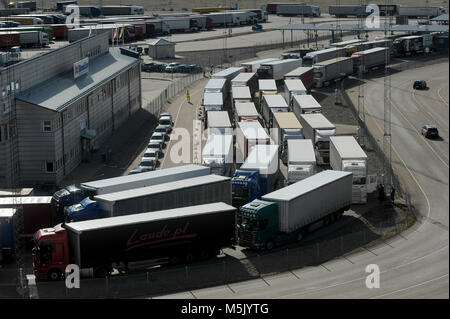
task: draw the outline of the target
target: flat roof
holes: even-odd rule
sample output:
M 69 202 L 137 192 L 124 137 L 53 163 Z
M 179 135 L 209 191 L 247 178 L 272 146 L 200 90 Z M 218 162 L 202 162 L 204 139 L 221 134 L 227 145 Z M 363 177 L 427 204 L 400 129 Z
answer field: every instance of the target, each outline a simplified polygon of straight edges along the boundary
M 310 192 L 315 189 L 319 188 L 332 182 L 352 174 L 352 172 L 348 172 L 329 170 L 325 170 L 300 181 L 285 187 L 278 190 L 262 196 L 262 200 L 275 201 L 289 201 Z
M 207 116 L 207 120 L 208 128 L 231 128 L 231 123 L 229 117 L 229 115 L 227 111 L 208 111 Z
M 130 225 L 160 220 L 174 219 L 186 216 L 201 215 L 208 214 L 213 212 L 230 211 L 236 211 L 236 208 L 222 202 L 213 203 L 200 205 L 190 206 L 172 209 L 130 215 L 113 217 L 78 222 L 74 222 L 66 224 L 65 227 L 79 234 L 85 231 L 100 229 L 123 225 Z
M 161 184 L 144 187 L 128 190 L 94 196 L 94 200 L 101 200 L 105 201 L 112 202 L 145 196 L 147 195 L 170 191 L 177 189 L 189 188 L 195 186 L 224 181 L 231 178 L 212 174 L 211 175 L 207 175 L 165 183 Z
M 354 51 L 353 55 L 362 55 L 369 54 L 374 52 L 390 50 L 389 49 L 388 47 L 376 47 L 367 50 L 355 52 Z
M 276 83 L 274 79 L 260 79 L 262 80 L 258 80 L 259 90 L 262 91 L 268 91 L 273 90 L 277 91 L 277 88 Z
M 316 113 L 312 114 L 301 114 L 301 116 L 311 127 L 316 128 L 335 128 L 335 125 L 330 122 L 323 114 L 319 113 Z
M 249 87 L 245 86 L 233 86 L 232 89 L 232 95 L 233 99 L 251 99 L 251 95 Z
M 219 78 L 217 79 L 210 79 L 207 83 L 205 87 L 205 90 L 209 89 L 212 90 L 222 90 L 226 82 L 226 79 Z
M 250 65 L 261 64 L 265 63 L 280 60 L 277 58 L 268 58 L 264 59 L 258 60 L 246 62 L 241 63 L 241 65 L 246 65 L 244 66 Z
M 351 60 L 351 57 L 336 57 L 331 59 L 330 59 L 320 62 L 316 63 L 315 66 L 323 66 L 332 64 L 340 62 L 346 60 Z
M 288 107 L 288 105 L 285 100 L 283 96 L 279 94 L 274 94 L 276 95 L 263 95 L 263 97 L 269 107 Z
M 306 88 L 303 83 L 300 79 L 286 79 L 285 81 L 284 79 L 285 86 L 288 90 L 289 91 L 306 91 Z
M 314 149 L 313 144 L 311 139 L 288 139 L 287 144 L 288 142 L 288 162 L 300 162 L 309 163 L 316 162 L 316 158 Z
M 246 82 L 255 77 L 256 73 L 254 72 L 242 72 L 244 73 L 240 73 L 234 78 L 233 78 L 231 82 Z
M 237 101 L 235 105 L 235 111 L 238 116 L 258 116 L 259 114 L 253 102 L 241 102 Z
M 223 94 L 220 92 L 204 92 L 203 99 L 203 105 L 223 105 Z
M 231 67 L 216 73 L 212 75 L 212 76 L 216 78 L 219 77 L 226 77 L 233 73 L 241 71 L 241 72 L 244 71 L 244 67 Z
M 296 61 L 300 61 L 301 63 L 301 60 L 299 59 L 282 59 L 284 60 L 272 61 L 261 64 L 264 65 L 274 65 L 283 64 L 289 62 Z
M 248 139 L 269 139 L 268 135 L 260 123 L 256 121 L 252 122 L 238 122 L 238 126 L 242 131 L 243 135 Z
M 343 159 L 356 159 L 354 158 L 366 159 L 367 155 L 366 154 L 353 136 L 330 136 L 330 140 L 337 150 L 342 160 Z
M 271 174 L 276 172 L 278 167 L 278 158 L 279 154 L 278 152 L 279 146 L 272 144 L 265 145 L 255 145 L 248 155 L 245 161 L 240 168 L 242 170 L 252 170 L 256 169 L 259 170 L 260 174 Z
M 53 111 L 60 111 L 80 98 L 88 94 L 103 84 L 139 62 L 139 60 L 122 54 L 116 50 L 110 49 L 109 53 L 105 53 L 89 61 L 89 73 L 81 76 L 77 79 L 73 79 L 73 72 L 66 72 L 41 83 L 16 95 L 16 99 L 32 104 L 40 106 Z
M 182 173 L 190 171 L 204 171 L 206 167 L 198 165 L 189 164 L 163 169 L 161 169 L 149 172 L 145 172 L 138 174 L 134 174 L 125 176 L 121 176 L 82 183 L 81 184 L 82 186 L 90 188 L 96 188 L 96 189 L 108 187 L 114 185 L 131 183 L 150 179 L 154 180 L 163 177 Z
M 314 55 L 325 53 L 339 50 L 340 51 L 345 51 L 345 48 L 336 47 L 332 47 L 332 48 L 325 49 L 317 51 L 309 52 L 305 55 L 308 56 L 316 56 Z
M 312 67 L 299 67 L 287 73 L 284 77 L 292 76 L 298 76 L 298 77 L 307 72 L 308 72 L 314 68 Z
M 276 122 L 277 122 L 281 129 L 302 129 L 302 126 L 297 118 L 293 112 L 273 112 L 273 116 L 274 116 Z
M 321 104 L 311 95 L 294 95 L 294 97 L 293 97 L 300 106 L 302 109 L 315 108 L 321 108 Z
M 233 140 L 233 135 L 229 134 L 210 134 L 202 151 L 202 156 L 208 156 L 212 155 L 216 156 L 225 155 L 229 152 L 232 146 Z

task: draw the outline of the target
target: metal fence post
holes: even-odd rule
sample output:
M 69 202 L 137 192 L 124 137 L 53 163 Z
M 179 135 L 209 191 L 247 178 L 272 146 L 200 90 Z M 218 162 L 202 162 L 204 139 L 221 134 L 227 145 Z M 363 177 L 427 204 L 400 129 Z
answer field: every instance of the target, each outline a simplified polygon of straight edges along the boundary
M 289 250 L 287 247 L 286 252 L 286 258 L 287 270 L 290 270 L 291 268 L 289 265 Z
M 148 290 L 149 286 L 149 272 L 146 272 L 146 287 Z
M 108 276 L 106 276 L 105 279 L 105 296 L 108 297 L 109 285 L 108 280 Z

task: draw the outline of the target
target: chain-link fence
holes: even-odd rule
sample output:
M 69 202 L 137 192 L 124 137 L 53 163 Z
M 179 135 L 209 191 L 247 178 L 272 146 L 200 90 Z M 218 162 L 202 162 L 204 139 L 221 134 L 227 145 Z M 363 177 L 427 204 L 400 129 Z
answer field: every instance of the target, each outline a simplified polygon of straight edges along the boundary
M 141 107 L 146 110 L 150 113 L 156 117 L 158 117 L 167 101 L 181 92 L 181 91 L 194 82 L 203 78 L 203 73 L 196 73 L 194 74 L 190 74 L 186 76 L 178 78 L 171 83 L 158 95 L 145 105 Z

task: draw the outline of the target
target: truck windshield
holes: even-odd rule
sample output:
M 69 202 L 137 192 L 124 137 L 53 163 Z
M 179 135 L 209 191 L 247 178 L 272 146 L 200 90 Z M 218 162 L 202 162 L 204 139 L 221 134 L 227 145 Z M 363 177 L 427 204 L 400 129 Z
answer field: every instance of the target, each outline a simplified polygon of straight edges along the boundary
M 38 256 L 39 259 L 41 264 L 51 264 L 52 262 L 52 245 L 43 243 L 39 245 L 37 250 Z
M 319 141 L 318 143 L 317 141 L 317 146 L 319 150 L 329 150 L 329 141 Z

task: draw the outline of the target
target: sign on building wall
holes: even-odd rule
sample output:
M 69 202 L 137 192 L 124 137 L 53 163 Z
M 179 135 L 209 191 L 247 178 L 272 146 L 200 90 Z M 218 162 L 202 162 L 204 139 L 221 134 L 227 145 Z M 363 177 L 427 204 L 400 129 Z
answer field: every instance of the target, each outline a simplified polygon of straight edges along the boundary
M 76 79 L 81 76 L 85 74 L 89 73 L 89 58 L 85 58 L 81 60 L 75 63 L 74 63 L 73 67 L 74 75 L 74 79 Z

